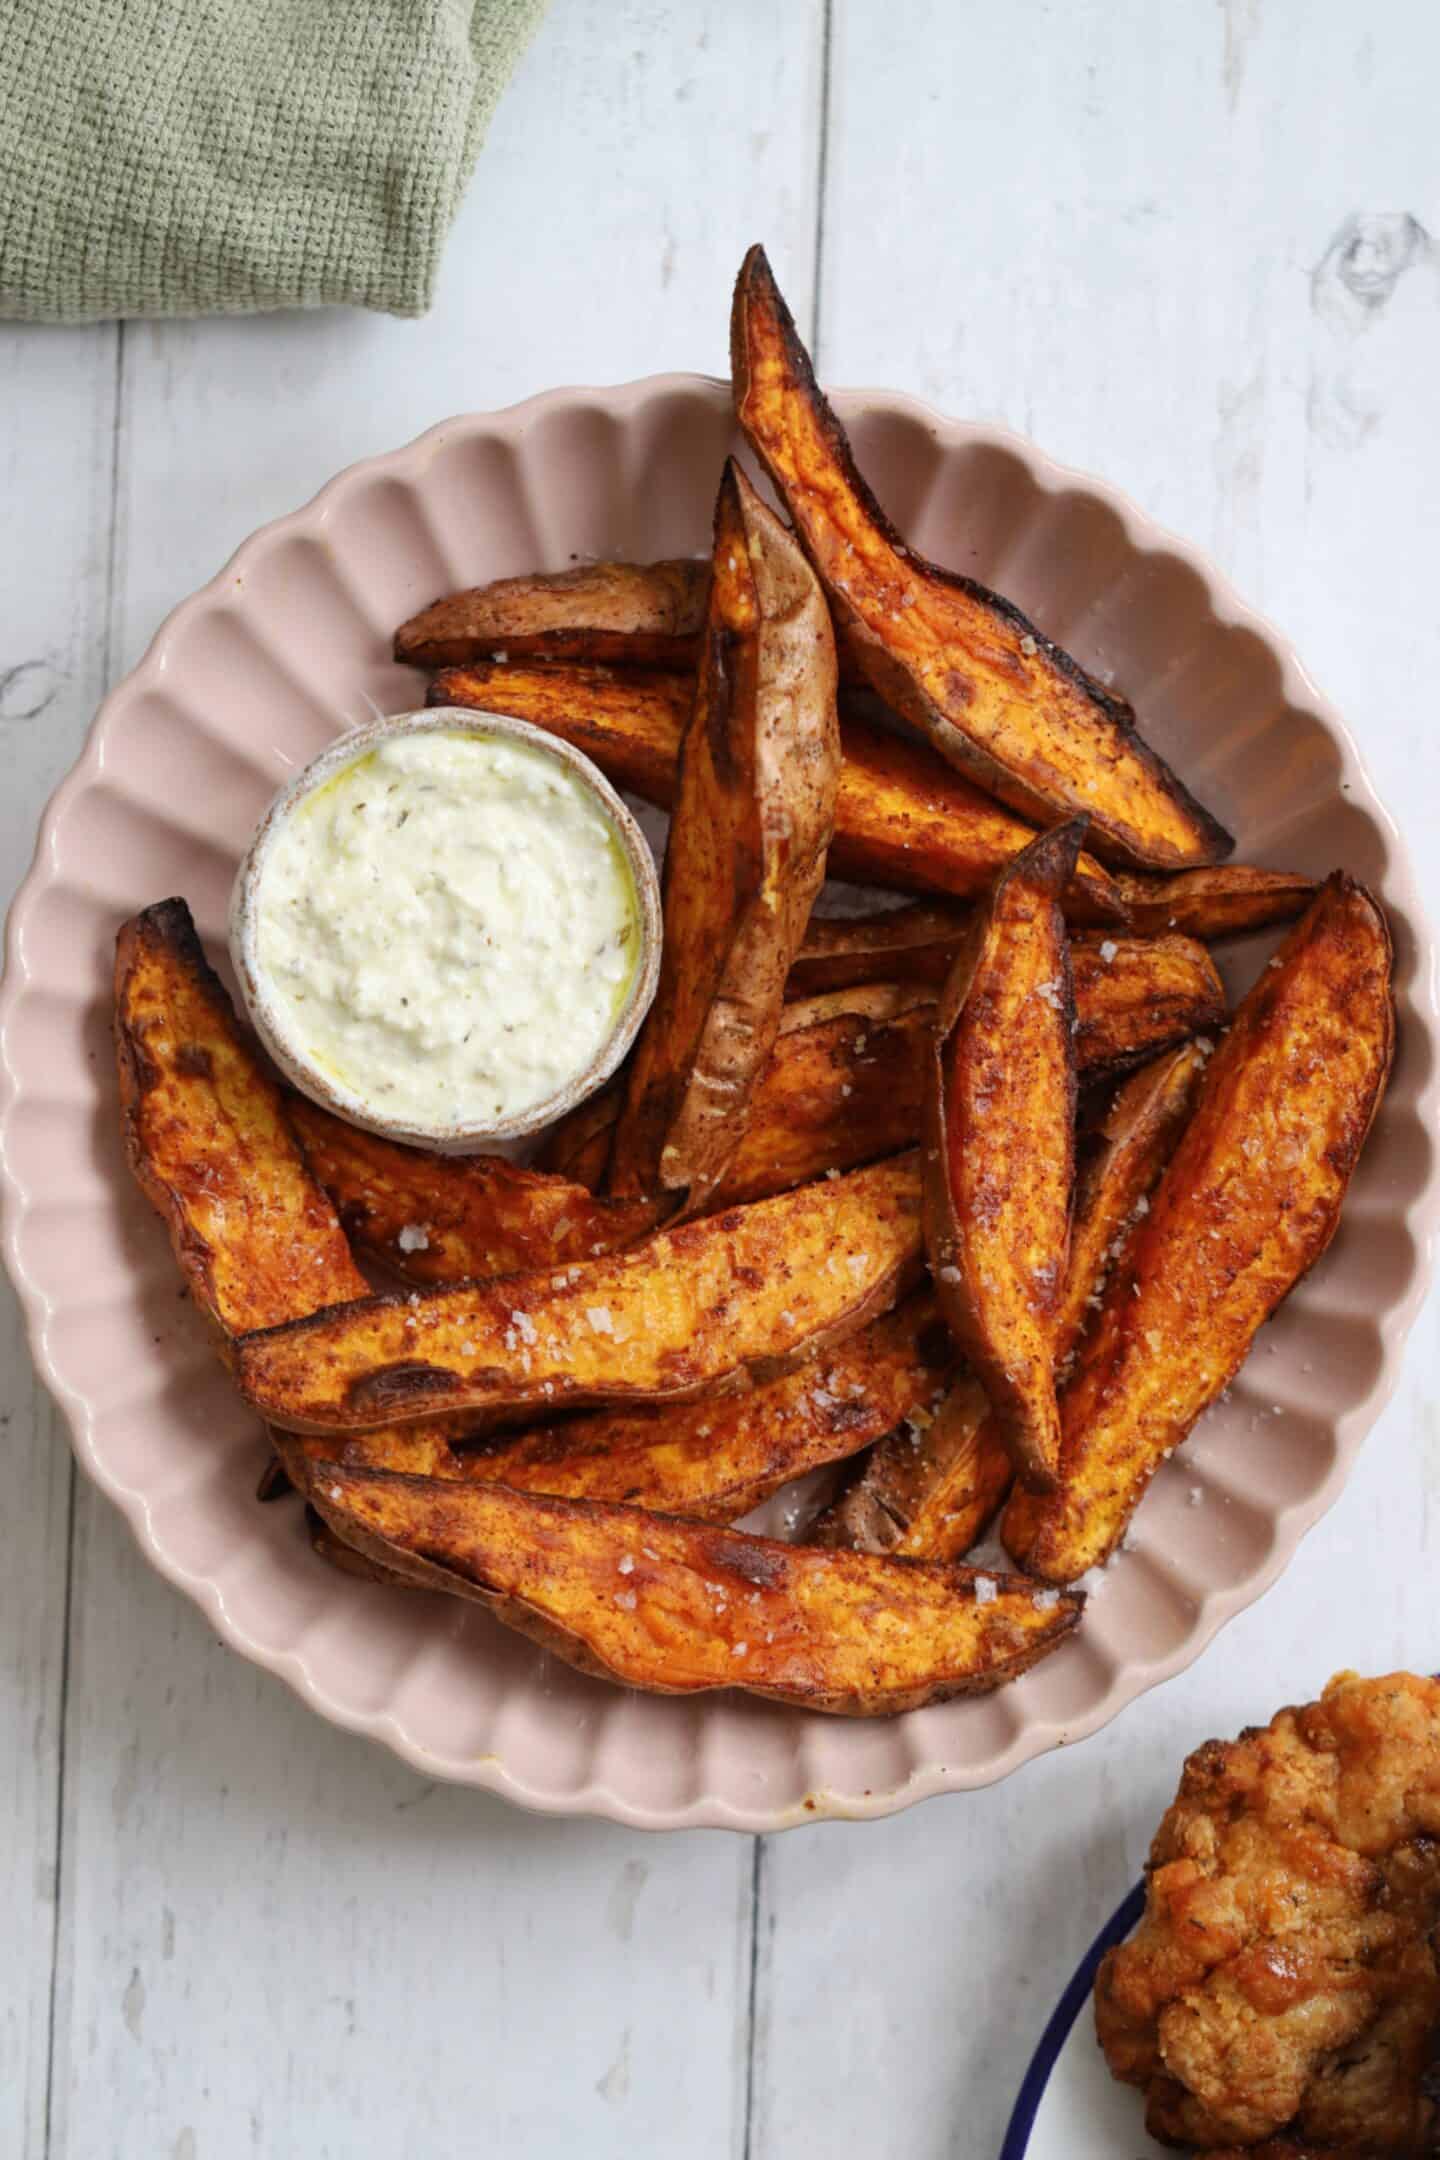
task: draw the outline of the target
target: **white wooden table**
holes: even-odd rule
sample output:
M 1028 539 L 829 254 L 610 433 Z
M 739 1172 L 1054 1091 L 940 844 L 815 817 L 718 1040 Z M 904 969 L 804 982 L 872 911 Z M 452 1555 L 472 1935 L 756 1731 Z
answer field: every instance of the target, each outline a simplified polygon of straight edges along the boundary
M 132 664 L 160 618 L 260 522 L 295 505 L 345 462 L 404 440 L 437 418 L 564 382 L 724 364 L 729 282 L 746 243 L 763 236 L 830 381 L 906 387 L 951 412 L 1003 418 L 1204 544 L 1286 629 L 1349 719 L 1419 855 L 1440 920 L 1440 580 L 1440 173 L 1433 126 L 1440 15 L 1426 0 L 1069 0 L 677 0 L 557 0 L 490 133 L 430 319 L 412 326 L 353 315 L 0 334 L 0 884 L 8 894 L 28 861 L 36 817 L 109 683 Z M 1440 1664 L 1440 1351 L 1431 1314 L 1412 1338 L 1405 1379 L 1344 1497 L 1274 1590 L 1189 1672 L 1090 1742 L 982 1795 L 938 1800 L 896 1820 L 753 1840 L 715 1833 L 659 1837 L 524 1816 L 485 1796 L 427 1785 L 375 1748 L 331 1729 L 211 1638 L 198 1612 L 141 1564 L 117 1515 L 74 1477 L 60 1424 L 34 1381 L 7 1293 L 0 1326 L 0 2153 L 21 2160 L 324 2160 L 355 2155 L 866 2155 L 989 2160 L 1036 2029 L 1084 1942 L 1130 1880 L 1186 1747 L 1317 1689 L 1333 1668 Z

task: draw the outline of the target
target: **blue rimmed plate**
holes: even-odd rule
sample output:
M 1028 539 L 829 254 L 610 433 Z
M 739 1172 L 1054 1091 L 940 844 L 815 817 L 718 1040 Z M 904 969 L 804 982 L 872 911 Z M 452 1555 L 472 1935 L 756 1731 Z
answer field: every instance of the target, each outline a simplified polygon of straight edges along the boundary
M 1153 2160 L 1167 2152 L 1145 2133 L 1140 2095 L 1112 2079 L 1098 2046 L 1089 2009 L 1097 1969 L 1106 1951 L 1131 1933 L 1144 1907 L 1144 1883 L 1135 1886 L 1098 1934 L 1068 1984 L 1046 2026 L 1024 2075 L 998 2160 Z

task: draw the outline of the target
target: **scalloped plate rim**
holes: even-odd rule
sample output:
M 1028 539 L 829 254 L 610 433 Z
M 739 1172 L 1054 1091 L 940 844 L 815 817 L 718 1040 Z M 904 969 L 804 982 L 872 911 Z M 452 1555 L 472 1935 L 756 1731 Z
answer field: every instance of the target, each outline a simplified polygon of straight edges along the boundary
M 599 1779 L 567 1790 L 533 1784 L 493 1755 L 451 1762 L 417 1742 L 388 1710 L 370 1711 L 339 1701 L 318 1681 L 302 1651 L 262 1645 L 229 1614 L 221 1587 L 187 1568 L 163 1547 L 152 1525 L 146 1495 L 110 1471 L 97 1455 L 91 1406 L 51 1358 L 46 1333 L 57 1306 L 20 1260 L 19 1227 L 31 1199 L 7 1138 L 9 1115 L 21 1093 L 8 1048 L 10 1022 L 32 982 L 25 954 L 25 924 L 32 903 L 50 884 L 48 859 L 62 815 L 100 770 L 104 737 L 116 713 L 165 674 L 168 646 L 190 619 L 221 601 L 252 555 L 291 531 L 324 526 L 349 487 L 378 472 L 412 473 L 458 433 L 520 433 L 542 413 L 584 402 L 624 412 L 677 392 L 706 391 L 729 402 L 729 384 L 717 376 L 673 370 L 609 386 L 557 386 L 502 408 L 444 418 L 399 448 L 355 460 L 324 483 L 306 502 L 248 534 L 214 575 L 167 614 L 140 658 L 100 704 L 75 761 L 52 792 L 39 824 L 32 862 L 9 907 L 0 990 L 0 1254 L 17 1289 L 36 1370 L 65 1415 L 79 1464 L 121 1510 L 149 1563 L 196 1602 L 227 1643 L 280 1678 L 328 1721 L 383 1742 L 423 1775 L 492 1791 L 535 1812 L 598 1815 L 638 1829 L 717 1827 L 759 1833 L 822 1820 L 877 1819 L 945 1791 L 971 1790 L 1001 1780 L 1041 1753 L 1089 1737 L 1141 1696 L 1194 1663 L 1226 1623 L 1265 1594 L 1342 1488 L 1364 1435 L 1380 1416 L 1398 1384 L 1401 1348 L 1428 1289 L 1440 1216 L 1440 1176 L 1433 1149 L 1425 1184 L 1402 1214 L 1416 1250 L 1410 1277 L 1375 1325 L 1383 1352 L 1366 1395 L 1334 1419 L 1335 1453 L 1330 1471 L 1305 1498 L 1273 1511 L 1275 1532 L 1267 1558 L 1230 1589 L 1205 1592 L 1183 1643 L 1165 1656 L 1120 1666 L 1091 1713 L 1065 1723 L 1035 1717 L 980 1766 L 920 1765 L 882 1791 L 821 1788 L 790 1804 L 742 1808 L 713 1793 L 671 1806 L 645 1804 Z M 830 393 L 845 418 L 883 409 L 918 421 L 946 445 L 979 444 L 1008 453 L 1049 494 L 1072 492 L 1099 501 L 1119 518 L 1129 546 L 1146 557 L 1173 557 L 1199 579 L 1216 622 L 1248 631 L 1266 647 L 1279 669 L 1284 696 L 1319 719 L 1385 840 L 1387 884 L 1394 884 L 1414 938 L 1416 963 L 1409 998 L 1430 1042 L 1430 1066 L 1416 1097 L 1416 1114 L 1429 1132 L 1440 1108 L 1435 950 L 1405 841 L 1374 787 L 1355 739 L 1278 628 L 1249 604 L 1199 549 L 1160 524 L 1116 486 L 1049 456 L 1017 431 L 997 423 L 953 420 L 909 392 L 857 389 Z

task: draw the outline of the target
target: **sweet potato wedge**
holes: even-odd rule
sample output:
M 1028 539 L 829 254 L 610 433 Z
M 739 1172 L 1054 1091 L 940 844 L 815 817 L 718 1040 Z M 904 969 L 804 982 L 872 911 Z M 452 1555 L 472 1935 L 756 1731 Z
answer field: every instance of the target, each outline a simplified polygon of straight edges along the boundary
M 1077 1019 L 1076 1062 L 1089 1078 L 1120 1072 L 1154 1055 L 1158 1046 L 1222 1028 L 1229 1010 L 1223 984 L 1206 948 L 1194 938 L 1170 932 L 1154 937 L 1076 935 L 1070 949 Z
M 964 909 L 915 905 L 860 917 L 813 917 L 786 984 L 786 999 L 797 1000 L 877 981 L 921 983 L 937 989 L 944 983 L 965 935 L 970 917 Z
M 970 898 L 984 893 L 1000 869 L 1034 837 L 1033 829 L 974 787 L 923 744 L 902 738 L 853 715 L 841 700 L 842 761 L 829 866 L 836 876 L 902 890 Z M 680 741 L 693 702 L 693 678 L 674 674 L 626 675 L 602 668 L 478 665 L 438 675 L 429 688 L 428 703 L 509 714 L 555 732 L 591 756 L 613 782 L 668 810 L 674 801 Z M 1123 924 L 1126 915 L 1114 879 L 1092 857 L 1082 854 L 1066 897 L 1066 912 L 1075 922 Z
M 679 781 L 664 865 L 664 935 L 658 992 L 632 1052 L 609 1168 L 609 1188 L 620 1197 L 673 1192 L 694 1212 L 715 1192 L 743 1129 L 748 1101 L 773 1045 L 783 1005 L 785 980 L 824 876 L 840 766 L 834 642 L 824 597 L 804 555 L 732 460 L 726 466 L 716 507 L 713 576 L 694 710 L 683 740 Z
M 1116 883 L 1125 899 L 1133 932 L 1151 937 L 1171 929 L 1203 940 L 1221 940 L 1292 920 L 1304 911 L 1316 891 L 1316 881 L 1296 873 L 1272 871 L 1245 864 L 1226 864 L 1160 877 L 1134 873 L 1116 873 Z
M 352 1247 L 413 1283 L 427 1286 L 464 1279 L 501 1277 L 621 1250 L 652 1234 L 671 1208 L 663 1199 L 605 1200 L 568 1180 L 526 1169 L 498 1156 L 448 1157 L 395 1143 L 356 1128 L 296 1094 L 285 1105 L 311 1170 L 331 1199 Z
M 1182 869 L 1220 860 L 1233 848 L 1230 837 L 1136 732 L 1133 712 L 1030 624 L 1019 610 L 975 582 L 931 563 L 904 544 L 857 469 L 847 437 L 824 397 L 762 248 L 753 247 L 738 274 L 732 314 L 732 369 L 736 416 L 779 492 L 824 585 L 841 634 L 876 693 L 960 770 L 1019 813 L 1045 824 L 1082 814 L 1090 819 L 1089 845 L 1102 859 L 1133 868 Z
M 448 1411 L 520 1411 L 537 1404 L 554 1411 L 588 1404 L 681 1400 L 772 1376 L 841 1340 L 890 1307 L 915 1277 L 921 1257 L 918 1163 L 911 1155 L 665 1232 L 634 1251 L 497 1283 L 365 1299 L 243 1339 L 237 1356 L 242 1392 L 267 1418 L 296 1430 L 351 1431 Z
M 1012 1484 L 1009 1454 L 983 1388 L 969 1376 L 959 1381 L 931 1418 L 912 1411 L 908 1425 L 875 1445 L 857 1478 L 813 1527 L 814 1541 L 930 1559 L 960 1558 L 984 1532 Z M 1099 1126 L 1086 1135 L 1079 1162 L 1068 1269 L 1055 1324 L 1054 1358 L 1057 1377 L 1062 1379 L 1093 1309 L 1097 1307 L 1128 1226 L 1138 1218 L 1188 1118 L 1207 1053 L 1192 1042 L 1168 1053 L 1122 1083 Z
M 700 652 L 710 571 L 707 559 L 669 559 L 641 564 L 609 561 L 583 565 L 567 571 L 514 576 L 442 597 L 400 626 L 393 641 L 396 660 L 434 670 L 498 658 L 589 663 L 616 661 L 638 668 L 681 669 L 694 666 Z
M 1077 1060 L 1090 1073 L 1116 1070 L 1153 1053 L 1157 1044 L 1222 1026 L 1228 1009 L 1222 982 L 1205 947 L 1191 937 L 1169 932 L 1150 936 L 1075 934 L 1070 944 L 1078 1023 Z M 913 906 L 865 918 L 813 918 L 791 971 L 786 995 L 793 999 L 879 980 L 943 984 L 966 937 L 969 917 L 962 911 Z
M 744 1393 L 655 1408 L 593 1413 L 494 1438 L 484 1445 L 447 1445 L 417 1425 L 414 1446 L 402 1452 L 387 1431 L 377 1453 L 372 1434 L 289 1436 L 310 1465 L 334 1457 L 355 1468 L 391 1468 L 436 1477 L 491 1482 L 568 1497 L 623 1502 L 706 1520 L 734 1521 L 783 1484 L 823 1464 L 855 1454 L 913 1410 L 918 1413 L 944 1395 L 957 1355 L 929 1294 L 919 1293 L 818 1359 Z
M 1365 890 L 1339 872 L 1332 875 L 1237 1011 L 1232 1027 L 1206 1070 L 1193 1116 L 1105 1295 L 1097 1323 L 1063 1399 L 1059 1490 L 1048 1497 L 1016 1493 L 1002 1522 L 1007 1548 L 1046 1581 L 1069 1581 L 1105 1560 L 1119 1542 L 1155 1468 L 1179 1445 L 1238 1370 L 1258 1329 L 1323 1252 L 1335 1231 L 1346 1189 L 1385 1086 L 1394 1042 L 1390 938 L 1381 910 Z
M 116 940 L 115 1039 L 126 1151 L 132 1172 L 163 1220 L 193 1299 L 225 1337 L 292 1319 L 317 1307 L 368 1294 L 334 1210 L 310 1175 L 285 1119 L 280 1093 L 239 1028 L 230 999 L 205 957 L 187 903 L 175 897 L 147 908 L 122 926 Z
M 846 1170 L 913 1145 L 919 1139 L 926 1067 L 935 1008 L 926 984 L 863 984 L 787 1004 L 769 1062 L 753 1093 L 746 1129 L 712 1204 L 719 1206 L 757 1199 L 836 1170 Z M 1151 970 L 1149 956 L 1155 941 L 1118 938 L 1111 962 L 1082 962 L 1076 987 L 1076 1069 L 1087 1082 L 1113 1074 L 1224 1018 L 1223 996 L 1204 949 L 1196 946 Z M 543 1151 L 545 1166 L 582 1185 L 602 1181 L 619 1095 L 603 1091 L 556 1127 Z M 1193 1003 L 1178 993 L 1187 973 L 1195 991 Z
M 1016 1470 L 1029 1483 L 1047 1490 L 1057 1474 L 1059 1435 L 1053 1376 L 1054 1333 L 1068 1260 L 1076 1092 L 1073 1000 L 1067 938 L 1058 900 L 1078 850 L 1082 827 L 1077 820 L 1041 837 L 1003 874 L 976 920 L 940 996 L 925 1097 L 925 1237 L 942 1311 L 987 1393 Z
M 369 1293 L 331 1204 L 311 1174 L 284 1113 L 284 1097 L 237 1020 L 229 996 L 207 962 L 186 903 L 174 898 L 153 906 L 123 925 L 117 937 L 115 1034 L 126 1147 L 132 1171 L 164 1223 L 191 1297 L 215 1326 L 221 1355 L 233 1362 L 233 1338 L 249 1329 L 276 1325 Z M 405 1469 L 427 1467 L 474 1427 L 471 1420 L 451 1418 L 371 1436 L 373 1457 Z M 283 1435 L 276 1438 L 287 1471 L 303 1486 L 305 1473 Z M 261 1480 L 261 1498 L 276 1496 L 286 1482 L 272 1467 Z
M 850 1715 L 888 1715 L 959 1694 L 982 1692 L 1015 1677 L 1064 1640 L 1078 1622 L 1082 1603 L 1003 1575 L 983 1578 L 962 1567 L 905 1563 L 858 1553 L 814 1551 L 634 1508 L 353 1469 L 335 1463 L 316 1476 L 314 1503 L 344 1543 L 384 1563 L 417 1563 L 440 1584 L 485 1603 L 501 1619 L 584 1671 L 652 1692 L 681 1695 L 731 1687 L 814 1710 Z

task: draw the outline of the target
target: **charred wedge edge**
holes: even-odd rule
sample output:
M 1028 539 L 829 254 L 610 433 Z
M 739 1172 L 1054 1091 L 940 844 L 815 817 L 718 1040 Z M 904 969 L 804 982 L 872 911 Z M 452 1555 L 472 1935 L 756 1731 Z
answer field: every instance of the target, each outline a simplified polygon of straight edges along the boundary
M 633 1251 L 484 1285 L 358 1301 L 243 1339 L 236 1358 L 242 1393 L 273 1423 L 301 1431 L 357 1431 L 445 1412 L 555 1410 L 595 1404 L 682 1400 L 768 1378 L 840 1341 L 892 1306 L 917 1277 L 922 1254 L 918 1163 L 912 1154 L 666 1231 Z
M 721 1182 L 779 1027 L 787 975 L 824 877 L 840 763 L 834 643 L 824 596 L 802 552 L 732 461 L 727 464 L 716 506 L 714 555 L 704 655 L 681 754 L 680 777 L 663 868 L 664 935 L 658 991 L 632 1053 L 609 1171 L 609 1189 L 622 1197 L 677 1192 L 690 1212 L 702 1207 Z
M 966 899 L 983 895 L 998 872 L 1034 838 L 1034 830 L 956 772 L 924 744 L 889 732 L 853 714 L 841 700 L 842 761 L 828 869 L 836 876 L 911 891 Z M 614 783 L 668 810 L 675 799 L 680 742 L 695 697 L 693 675 L 627 674 L 600 667 L 517 665 L 513 663 L 450 670 L 436 677 L 428 693 L 429 704 L 490 711 L 523 719 L 557 734 L 590 756 Z M 1091 855 L 1081 855 L 1065 899 L 1067 916 L 1078 923 L 1122 925 L 1127 918 L 1116 881 Z
M 1044 825 L 1081 814 L 1089 819 L 1089 845 L 1101 858 L 1130 868 L 1183 869 L 1217 861 L 1232 852 L 1232 839 L 1136 732 L 1133 712 L 999 596 L 926 560 L 903 542 L 858 470 L 845 432 L 825 398 L 762 248 L 752 247 L 738 275 L 732 312 L 731 358 L 736 417 L 783 499 L 829 597 L 837 627 L 876 693 L 953 764 L 1011 808 Z
M 925 1240 L 942 1312 L 986 1391 L 1018 1473 L 1038 1489 L 1049 1489 L 1057 1474 L 1059 1438 L 1053 1374 L 1054 1334 L 1068 1261 L 1076 1092 L 1073 997 L 1067 937 L 1058 899 L 1078 852 L 1083 826 L 1076 820 L 1038 839 L 1000 878 L 947 979 L 938 1008 L 924 1103 Z
M 1059 1487 L 1050 1496 L 1016 1494 L 1001 1526 L 1007 1548 L 1032 1572 L 1050 1581 L 1070 1581 L 1110 1557 L 1152 1477 L 1238 1370 L 1258 1330 L 1331 1242 L 1350 1178 L 1387 1082 L 1394 1046 L 1391 943 L 1382 912 L 1366 890 L 1338 871 L 1329 878 L 1237 1011 L 1233 1025 L 1205 1071 L 1195 1110 L 1120 1267 L 1113 1274 L 1092 1334 L 1063 1396 Z
M 1002 1574 L 798 1547 L 639 1509 L 354 1469 L 335 1463 L 316 1466 L 313 1503 L 342 1542 L 382 1565 L 411 1565 L 433 1584 L 482 1601 L 502 1620 L 584 1671 L 654 1692 L 684 1695 L 729 1687 L 814 1710 L 846 1715 L 886 1715 L 999 1686 L 1057 1647 L 1077 1625 L 1083 1600 Z
M 560 572 L 537 572 L 509 577 L 440 598 L 401 625 L 393 640 L 396 660 L 432 670 L 494 659 L 595 663 L 619 661 L 636 668 L 692 668 L 699 654 L 710 575 L 708 560 L 666 559 L 649 563 L 599 562 Z

